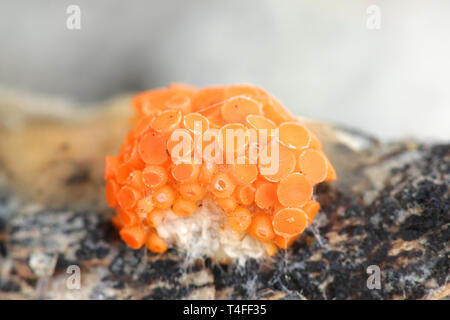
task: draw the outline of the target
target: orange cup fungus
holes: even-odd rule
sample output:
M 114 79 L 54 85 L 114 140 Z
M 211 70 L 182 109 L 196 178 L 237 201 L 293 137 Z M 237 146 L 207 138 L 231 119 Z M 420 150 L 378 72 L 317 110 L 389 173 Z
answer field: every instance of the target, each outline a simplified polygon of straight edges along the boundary
M 264 243 L 268 254 L 273 255 L 278 247 L 284 249 L 291 245 L 311 222 L 320 208 L 320 204 L 312 199 L 314 186 L 319 183 L 336 179 L 336 172 L 325 154 L 317 137 L 297 120 L 281 103 L 261 88 L 250 85 L 238 85 L 198 88 L 180 84 L 173 84 L 167 88 L 152 90 L 137 95 L 131 102 L 138 116 L 134 127 L 126 137 L 117 156 L 107 156 L 104 177 L 106 181 L 105 195 L 108 205 L 117 209 L 113 222 L 120 231 L 121 238 L 133 249 L 138 249 L 145 245 L 151 252 L 162 253 L 168 248 L 168 244 L 158 235 L 157 228 L 164 220 L 165 211 L 170 210 L 180 219 L 192 215 L 204 198 L 212 199 L 223 211 L 227 226 L 238 233 L 246 233 Z

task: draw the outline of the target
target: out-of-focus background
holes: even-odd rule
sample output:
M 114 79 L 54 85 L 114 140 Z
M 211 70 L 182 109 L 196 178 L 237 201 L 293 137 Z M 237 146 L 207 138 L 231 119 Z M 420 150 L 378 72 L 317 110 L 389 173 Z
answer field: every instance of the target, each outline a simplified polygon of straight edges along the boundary
M 88 104 L 123 93 L 167 85 L 171 82 L 185 82 L 199 86 L 247 82 L 259 85 L 275 95 L 297 114 L 358 128 L 385 139 L 412 137 L 423 139 L 450 140 L 450 0 L 370 0 L 282 0 L 181 0 L 163 1 L 79 0 L 63 1 L 43 0 L 39 1 L 1 0 L 0 5 L 0 87 L 4 92 L 11 89 L 57 97 Z M 78 5 L 81 10 L 81 30 L 69 30 L 66 26 L 68 5 Z M 380 29 L 367 28 L 367 20 L 374 18 L 374 12 L 366 9 L 375 4 L 381 13 Z

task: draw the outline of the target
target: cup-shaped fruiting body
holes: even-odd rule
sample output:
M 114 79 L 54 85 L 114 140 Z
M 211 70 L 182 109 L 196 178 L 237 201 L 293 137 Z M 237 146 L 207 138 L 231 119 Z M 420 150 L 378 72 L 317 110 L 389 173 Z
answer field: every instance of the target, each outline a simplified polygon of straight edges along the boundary
M 320 204 L 313 199 L 314 186 L 319 183 L 336 179 L 336 172 L 324 152 L 317 136 L 302 124 L 277 100 L 261 88 L 250 85 L 238 85 L 198 88 L 174 83 L 169 88 L 157 89 L 141 93 L 133 99 L 132 104 L 137 114 L 133 128 L 126 137 L 117 156 L 107 156 L 105 165 L 106 199 L 109 206 L 117 208 L 113 223 L 120 231 L 121 238 L 134 250 L 145 246 L 153 252 L 160 253 L 178 242 L 172 239 L 187 239 L 192 230 L 202 229 L 210 214 L 215 226 L 212 238 L 228 239 L 221 236 L 221 232 L 236 235 L 234 239 L 260 245 L 268 255 L 275 254 L 277 247 L 285 249 L 294 242 L 311 222 L 320 208 Z M 226 240 L 220 240 L 220 245 L 227 256 L 232 256 L 227 249 Z M 176 226 L 174 230 L 168 231 L 168 225 Z M 202 221 L 196 224 L 196 213 Z M 211 245 L 211 250 L 218 249 L 217 245 Z M 189 228 L 182 221 L 189 221 Z

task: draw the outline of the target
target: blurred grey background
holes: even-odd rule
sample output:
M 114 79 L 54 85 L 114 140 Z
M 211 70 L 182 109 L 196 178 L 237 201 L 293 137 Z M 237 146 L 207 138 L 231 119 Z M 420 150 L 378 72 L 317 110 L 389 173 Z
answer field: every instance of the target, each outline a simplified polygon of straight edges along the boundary
M 0 86 L 60 97 L 84 103 L 94 102 L 126 92 L 142 90 L 175 82 L 185 82 L 199 86 L 247 82 L 260 85 L 275 95 L 297 114 L 359 128 L 385 139 L 412 137 L 450 140 L 450 0 L 420 0 L 373 1 L 359 0 L 226 0 L 126 1 L 115 0 L 39 1 L 1 0 L 0 5 Z M 72 4 L 81 7 L 81 30 L 66 29 L 67 7 Z M 381 30 L 370 30 L 365 26 L 369 16 L 366 12 L 369 5 L 378 5 L 381 11 Z

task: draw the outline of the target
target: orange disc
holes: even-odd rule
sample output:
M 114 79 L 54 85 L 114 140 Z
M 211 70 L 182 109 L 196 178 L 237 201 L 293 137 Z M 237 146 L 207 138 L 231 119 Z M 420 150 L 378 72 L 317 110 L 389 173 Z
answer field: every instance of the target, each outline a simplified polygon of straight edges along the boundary
M 322 152 L 317 150 L 311 149 L 307 149 L 301 153 L 298 159 L 298 164 L 300 171 L 304 174 L 315 184 L 324 181 L 327 176 L 328 172 L 328 166 L 327 161 Z
M 237 96 L 227 99 L 223 104 L 221 110 L 223 119 L 229 123 L 240 123 L 245 124 L 248 115 L 262 115 L 262 104 L 255 100 L 247 96 Z
M 119 191 L 117 195 L 117 199 L 119 204 L 123 209 L 128 210 L 133 208 L 136 206 L 137 202 L 142 196 L 139 191 L 131 187 L 127 186 L 123 186 Z
M 293 173 L 288 176 L 282 180 L 280 182 L 277 189 L 277 193 L 278 199 L 283 206 L 288 207 L 299 207 L 312 198 L 313 188 L 311 183 L 303 174 L 297 173 Z
M 182 117 L 182 113 L 180 111 L 176 110 L 165 110 L 156 115 L 153 119 L 151 124 L 153 128 L 154 129 L 158 132 L 165 133 L 173 131 L 176 128 L 180 125 Z
M 263 175 L 266 180 L 273 182 L 277 182 L 285 178 L 295 170 L 296 162 L 295 154 L 288 148 L 280 144 L 277 144 L 277 141 L 273 141 L 265 147 L 261 152 L 259 158 L 259 167 L 261 175 Z M 272 152 L 272 148 L 274 148 L 274 152 Z
M 311 136 L 308 130 L 301 125 L 297 122 L 283 122 L 279 127 L 279 141 L 284 145 L 290 148 L 298 150 L 305 148 L 309 146 L 311 140 Z
M 158 165 L 162 164 L 167 161 L 168 157 L 167 147 L 166 144 L 166 140 L 161 136 L 153 132 L 150 132 L 143 136 L 139 144 L 139 153 L 143 161 L 148 164 L 154 165 Z
M 303 232 L 307 225 L 308 219 L 307 215 L 302 209 L 294 208 L 286 208 L 277 212 L 273 217 L 272 223 L 274 232 L 278 235 L 285 236 L 290 236 L 297 235 Z

